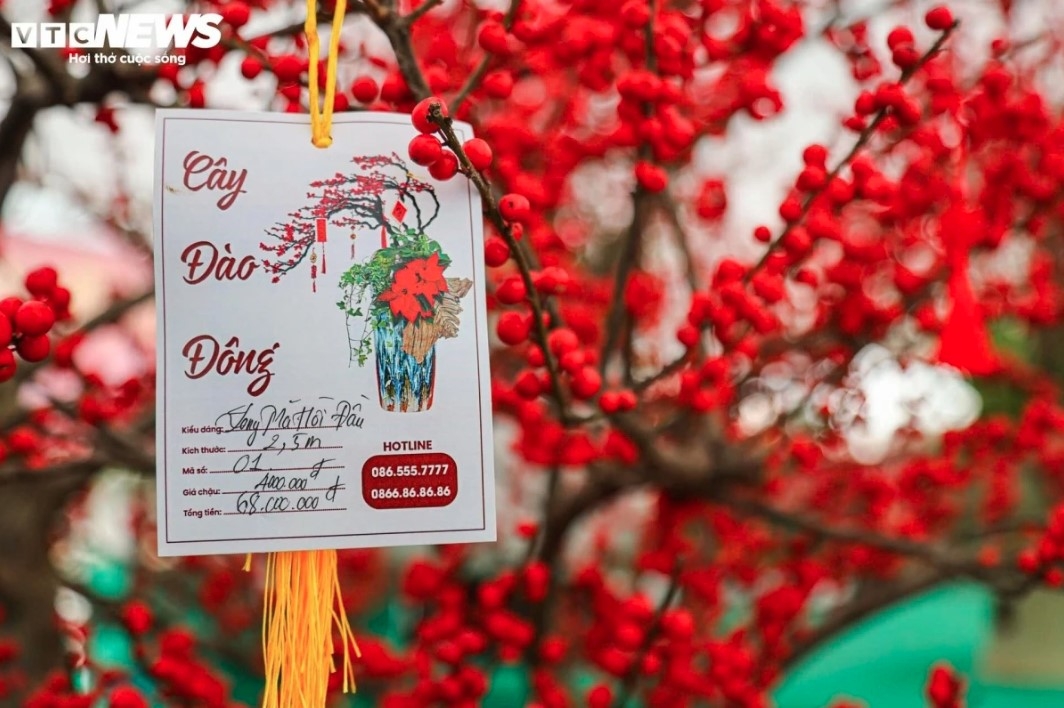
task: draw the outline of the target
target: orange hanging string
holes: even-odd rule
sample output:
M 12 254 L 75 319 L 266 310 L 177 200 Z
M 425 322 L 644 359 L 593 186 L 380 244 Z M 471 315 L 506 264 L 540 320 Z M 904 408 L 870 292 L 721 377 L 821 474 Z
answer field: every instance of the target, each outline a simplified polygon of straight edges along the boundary
M 337 669 L 333 657 L 335 631 L 343 647 L 343 692 L 355 691 L 354 659 L 361 656 L 343 605 L 335 550 L 269 552 L 266 558 L 262 639 L 265 674 L 262 708 L 325 708 L 330 674 Z M 347 0 L 337 0 L 327 58 L 324 107 L 320 102 L 318 69 L 320 43 L 317 31 L 316 0 L 307 0 L 307 16 L 305 27 L 309 48 L 309 84 L 312 143 L 319 148 L 330 147 L 340 33 Z M 245 571 L 251 571 L 252 557 L 249 553 L 243 566 Z M 326 270 L 322 252 L 322 274 Z M 312 287 L 316 292 L 316 280 L 312 277 Z
M 343 644 L 342 689 L 346 693 L 355 691 L 354 659 L 361 656 L 343 606 L 335 550 L 268 553 L 266 561 L 262 639 L 265 677 L 262 708 L 325 708 L 330 674 L 337 670 L 334 659 L 334 632 Z M 250 570 L 250 554 L 244 568 Z
M 336 0 L 334 16 L 327 57 L 324 106 L 321 105 L 319 94 L 319 66 L 320 42 L 317 30 L 317 0 L 307 0 L 307 15 L 304 27 L 308 42 L 309 74 L 309 95 L 312 135 L 312 142 L 316 147 L 325 148 L 332 145 L 331 128 L 334 104 L 340 33 L 346 9 L 346 0 Z

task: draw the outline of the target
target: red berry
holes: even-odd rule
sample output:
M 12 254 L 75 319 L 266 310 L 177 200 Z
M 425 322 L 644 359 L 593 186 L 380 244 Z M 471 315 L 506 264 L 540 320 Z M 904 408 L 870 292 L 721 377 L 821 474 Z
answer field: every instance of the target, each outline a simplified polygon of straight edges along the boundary
M 567 646 L 565 640 L 555 636 L 551 636 L 543 639 L 540 645 L 540 654 L 543 660 L 549 664 L 557 663 L 563 659 L 567 650 Z
M 684 346 L 690 349 L 697 345 L 700 338 L 700 333 L 697 328 L 689 324 L 685 324 L 677 331 L 677 338 Z
M 585 400 L 591 398 L 600 390 L 602 381 L 600 376 L 597 370 L 591 367 L 585 367 L 572 377 L 570 387 L 574 396 L 579 399 Z
M 529 365 L 535 367 L 543 367 L 546 363 L 546 359 L 542 349 L 539 346 L 533 345 L 528 348 L 526 355 L 526 360 Z
M 551 352 L 558 356 L 560 356 L 579 347 L 580 343 L 579 339 L 573 330 L 566 327 L 553 330 L 548 334 L 547 341 L 548 346 Z
M 280 84 L 284 84 L 297 83 L 303 70 L 303 63 L 301 59 L 295 55 L 288 54 L 280 56 L 274 59 L 272 68 Z
M 178 76 L 181 67 L 174 63 L 170 63 L 168 64 L 161 64 L 156 70 L 156 75 L 158 79 L 167 81 L 176 87 L 178 83 Z
M 587 358 L 584 351 L 578 349 L 574 349 L 566 352 L 559 357 L 559 365 L 564 371 L 570 374 L 576 374 L 587 362 Z
M 334 112 L 343 112 L 348 110 L 350 106 L 348 98 L 343 93 L 336 93 L 334 96 Z
M 925 22 L 930 29 L 940 31 L 948 30 L 954 23 L 954 18 L 949 8 L 944 6 L 938 6 L 928 11 L 925 16 Z
M 28 336 L 38 336 L 47 333 L 55 323 L 55 317 L 51 308 L 45 303 L 38 301 L 28 301 L 20 306 L 15 315 L 14 323 L 17 330 Z
M 828 153 L 827 149 L 823 146 L 819 144 L 811 144 L 804 150 L 802 155 L 804 163 L 809 166 L 813 166 L 824 167 L 827 159 Z
M 150 629 L 153 623 L 153 614 L 151 608 L 143 602 L 134 600 L 127 603 L 121 610 L 121 618 L 126 627 L 133 635 L 137 636 L 142 635 Z
M 506 55 L 509 51 L 509 38 L 506 30 L 500 22 L 490 21 L 484 23 L 481 27 L 478 33 L 478 43 L 482 49 L 493 54 Z
M 629 621 L 623 621 L 616 625 L 614 632 L 617 643 L 624 649 L 635 650 L 642 644 L 645 634 L 642 628 L 636 623 Z
M 638 400 L 634 391 L 627 389 L 623 389 L 617 392 L 617 399 L 618 409 L 623 411 L 635 409 Z
M 611 414 L 618 412 L 620 409 L 618 395 L 616 392 L 610 391 L 602 394 L 598 400 L 599 406 L 604 413 Z
M 76 350 L 83 340 L 83 335 L 78 334 L 74 334 L 57 342 L 54 353 L 53 362 L 58 368 L 69 368 L 73 366 L 73 357 Z
M 411 121 L 415 128 L 421 133 L 430 134 L 436 132 L 440 127 L 430 120 L 430 108 L 434 106 L 439 106 L 441 113 L 444 117 L 448 116 L 446 105 L 437 97 L 433 96 L 422 100 L 416 105 L 411 113 Z
M 34 270 L 27 274 L 25 278 L 25 285 L 30 294 L 39 297 L 45 297 L 51 294 L 57 286 L 58 282 L 58 276 L 56 270 L 53 268 L 45 266 Z
M 482 86 L 485 92 L 489 97 L 497 99 L 506 99 L 511 95 L 514 85 L 514 80 L 512 75 L 509 71 L 503 70 L 497 70 L 486 75 L 482 83 Z
M 499 209 L 502 216 L 507 221 L 523 223 L 529 219 L 531 209 L 530 204 L 528 199 L 522 195 L 514 193 L 510 193 L 503 196 L 499 201 Z
M 519 374 L 515 380 L 514 389 L 521 397 L 529 400 L 533 400 L 539 396 L 542 390 L 539 377 L 533 372 L 529 370 L 525 370 Z
M 22 299 L 16 296 L 10 296 L 0 301 L 0 313 L 4 314 L 13 324 L 14 321 L 15 314 L 23 303 Z
M 56 314 L 57 319 L 63 319 L 67 314 L 71 298 L 71 293 L 67 288 L 61 287 L 56 287 L 47 299 L 48 303 Z
M 497 236 L 491 236 L 485 242 L 484 250 L 486 264 L 490 267 L 498 267 L 503 265 L 510 257 L 510 249 L 506 242 L 501 238 Z
M 487 169 L 491 164 L 493 157 L 492 151 L 487 142 L 479 138 L 474 138 L 467 141 L 463 144 L 463 148 L 472 166 L 479 171 Z
M 801 217 L 802 211 L 802 204 L 800 198 L 794 197 L 789 197 L 783 201 L 780 207 L 779 212 L 782 218 L 786 221 L 791 222 L 795 222 Z
M 8 446 L 11 452 L 17 455 L 27 455 L 36 451 L 39 443 L 39 437 L 31 428 L 23 426 L 17 428 L 10 433 L 7 440 Z
M 8 381 L 15 375 L 17 368 L 17 363 L 14 355 L 12 351 L 6 347 L 0 349 L 0 383 Z
M 250 80 L 255 78 L 261 73 L 263 66 L 260 60 L 252 56 L 248 56 L 241 62 L 241 74 L 246 78 Z
M 695 623 L 693 617 L 687 610 L 680 609 L 667 610 L 662 616 L 661 621 L 661 627 L 666 635 L 675 640 L 683 640 L 688 639 L 694 635 L 695 629 Z
M 408 147 L 408 151 L 411 158 L 414 162 L 420 165 L 427 166 L 432 164 L 440 158 L 443 152 L 442 146 L 437 139 L 430 135 L 421 134 L 411 140 Z
M 516 304 L 524 300 L 527 296 L 527 289 L 521 277 L 517 275 L 513 275 L 504 279 L 497 288 L 495 292 L 496 297 L 500 303 L 511 305 Z
M 912 45 L 915 40 L 911 30 L 904 26 L 897 26 L 888 34 L 887 43 L 889 49 L 894 50 L 899 46 L 907 44 Z
M 196 81 L 188 89 L 186 93 L 188 106 L 194 108 L 203 108 L 205 105 L 205 84 L 201 81 Z
M 668 176 L 664 169 L 659 166 L 644 162 L 639 162 L 635 168 L 635 175 L 638 182 L 642 188 L 648 192 L 655 193 L 663 191 L 666 187 L 668 183 Z
M 920 55 L 912 45 L 900 45 L 892 51 L 892 62 L 898 67 L 904 70 L 914 67 L 919 61 Z
M 40 335 L 36 336 L 23 336 L 18 343 L 17 350 L 22 359 L 28 362 L 36 362 L 44 360 L 48 355 L 50 351 L 50 341 L 47 335 Z
M 870 115 L 876 111 L 878 106 L 874 95 L 869 91 L 862 91 L 857 98 L 855 102 L 855 113 L 860 116 L 866 116 Z
M 1038 571 L 1040 567 L 1040 563 L 1037 552 L 1032 549 L 1028 549 L 1021 552 L 1017 558 L 1017 564 L 1020 569 L 1027 573 L 1032 574 Z
M 620 12 L 622 18 L 626 26 L 632 29 L 639 29 L 645 27 L 650 18 L 650 11 L 648 5 L 645 1 L 635 0 L 630 0 L 621 7 Z
M 401 74 L 395 73 L 389 75 L 382 84 L 380 94 L 382 100 L 392 103 L 399 103 L 409 98 L 410 94 L 409 88 Z
M 5 316 L 0 316 L 0 347 L 7 347 L 11 342 L 13 334 L 13 329 L 10 320 Z
M 531 329 L 531 317 L 514 311 L 508 311 L 501 314 L 497 323 L 497 333 L 501 341 L 505 344 L 513 346 L 526 341 Z
M 250 15 L 250 9 L 246 3 L 240 0 L 236 0 L 226 4 L 220 8 L 219 12 L 225 22 L 235 28 L 241 27 L 248 22 Z
M 302 89 L 299 83 L 279 84 L 278 93 L 292 103 L 296 103 L 299 110 L 298 102 L 302 93 Z M 290 109 L 288 112 L 292 112 Z M 294 112 L 299 112 L 298 110 Z
M 439 159 L 429 166 L 429 173 L 435 179 L 441 181 L 447 181 L 457 174 L 459 165 L 457 157 L 449 149 L 443 149 Z
M 109 696 L 108 708 L 148 708 L 148 702 L 136 689 L 130 686 L 119 686 L 114 689 Z
M 356 78 L 351 85 L 351 92 L 355 99 L 361 103 L 367 104 L 373 102 L 378 96 L 379 92 L 379 88 L 376 81 L 371 77 L 363 75 Z

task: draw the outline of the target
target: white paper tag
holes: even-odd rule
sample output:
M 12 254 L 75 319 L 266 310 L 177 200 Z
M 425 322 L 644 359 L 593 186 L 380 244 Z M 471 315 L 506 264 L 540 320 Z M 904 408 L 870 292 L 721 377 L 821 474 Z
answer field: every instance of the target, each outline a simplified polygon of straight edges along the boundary
M 312 147 L 308 116 L 196 110 L 157 111 L 154 226 L 158 359 L 157 449 L 159 554 L 166 556 L 490 541 L 496 538 L 489 366 L 480 197 L 466 178 L 437 182 L 405 155 L 414 132 L 406 115 L 350 112 L 333 117 L 331 148 Z M 455 131 L 463 140 L 473 137 L 470 126 L 456 122 Z

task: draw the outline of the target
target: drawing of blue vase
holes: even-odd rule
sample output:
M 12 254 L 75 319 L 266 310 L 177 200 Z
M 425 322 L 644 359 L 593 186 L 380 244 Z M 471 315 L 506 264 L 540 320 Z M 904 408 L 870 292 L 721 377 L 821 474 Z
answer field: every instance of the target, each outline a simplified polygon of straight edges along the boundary
M 379 401 L 382 408 L 388 411 L 409 413 L 429 410 L 433 402 L 436 370 L 435 345 L 430 347 L 421 361 L 404 350 L 404 331 L 408 324 L 386 313 L 377 315 L 377 325 L 374 329 L 374 344 Z

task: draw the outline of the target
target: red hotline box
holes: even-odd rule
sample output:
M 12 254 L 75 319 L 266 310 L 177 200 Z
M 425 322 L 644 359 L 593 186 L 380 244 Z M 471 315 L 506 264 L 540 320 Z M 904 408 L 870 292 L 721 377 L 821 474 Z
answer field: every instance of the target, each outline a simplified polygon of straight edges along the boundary
M 364 500 L 371 507 L 377 509 L 400 509 L 447 506 L 456 498 L 458 489 L 457 466 L 453 458 L 443 453 L 421 453 L 376 455 L 365 461 L 362 470 L 362 487 Z

